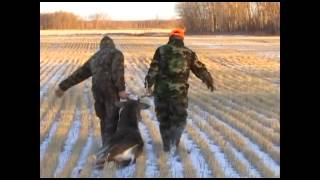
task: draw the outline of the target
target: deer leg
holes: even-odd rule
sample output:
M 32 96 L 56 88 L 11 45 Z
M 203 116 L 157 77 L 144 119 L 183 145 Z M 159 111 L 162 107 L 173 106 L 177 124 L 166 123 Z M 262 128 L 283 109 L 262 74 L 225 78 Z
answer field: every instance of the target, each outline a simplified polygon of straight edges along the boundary
M 133 156 L 131 156 L 130 164 L 134 164 L 136 162 L 136 158 Z

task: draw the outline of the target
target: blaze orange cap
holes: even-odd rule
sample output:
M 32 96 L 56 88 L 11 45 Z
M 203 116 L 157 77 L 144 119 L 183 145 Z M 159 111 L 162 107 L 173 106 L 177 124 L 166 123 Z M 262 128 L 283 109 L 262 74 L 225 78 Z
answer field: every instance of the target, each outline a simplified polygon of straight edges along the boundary
M 170 34 L 170 36 L 174 35 L 177 36 L 182 37 L 180 38 L 184 39 L 185 32 L 184 29 L 176 28 L 177 29 L 173 29 Z

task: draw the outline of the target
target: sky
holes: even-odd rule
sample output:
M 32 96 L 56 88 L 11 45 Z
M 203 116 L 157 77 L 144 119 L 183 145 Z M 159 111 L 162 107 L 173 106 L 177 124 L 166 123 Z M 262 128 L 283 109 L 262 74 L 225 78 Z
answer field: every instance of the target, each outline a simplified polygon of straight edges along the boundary
M 154 19 L 157 17 L 160 19 L 166 19 L 179 18 L 175 10 L 175 6 L 176 2 L 40 2 L 40 13 L 51 12 L 60 11 L 58 10 L 64 11 L 71 12 L 84 18 L 88 18 L 88 16 L 97 13 L 102 13 L 106 14 L 113 20 L 143 20 Z

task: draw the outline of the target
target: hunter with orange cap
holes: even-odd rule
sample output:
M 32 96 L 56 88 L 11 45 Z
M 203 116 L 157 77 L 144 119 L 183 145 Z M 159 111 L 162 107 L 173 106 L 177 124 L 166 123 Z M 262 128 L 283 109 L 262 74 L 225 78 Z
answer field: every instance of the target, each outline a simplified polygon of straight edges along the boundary
M 204 82 L 211 91 L 215 90 L 213 79 L 210 73 L 204 64 L 198 60 L 196 53 L 185 46 L 183 41 L 185 33 L 184 29 L 174 29 L 170 34 L 169 41 L 168 43 L 158 48 L 155 53 L 145 79 L 145 85 L 148 94 L 154 95 L 155 110 L 160 127 L 160 133 L 162 138 L 164 151 L 168 152 L 170 149 L 174 149 L 178 147 L 182 133 L 185 128 L 186 124 L 188 101 L 187 95 L 189 86 L 188 81 L 190 70 L 200 79 Z M 154 91 L 151 90 L 154 84 Z

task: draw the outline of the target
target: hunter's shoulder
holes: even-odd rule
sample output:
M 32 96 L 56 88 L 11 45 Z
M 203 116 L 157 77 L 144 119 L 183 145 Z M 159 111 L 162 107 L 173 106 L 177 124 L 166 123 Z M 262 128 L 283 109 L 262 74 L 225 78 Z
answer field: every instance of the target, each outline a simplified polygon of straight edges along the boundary
M 183 49 L 183 50 L 188 52 L 192 54 L 195 54 L 195 52 L 186 46 L 184 46 L 180 48 Z
M 123 54 L 122 51 L 116 48 L 111 48 L 111 49 L 114 53 Z
M 123 51 L 118 50 L 120 49 L 114 48 L 112 50 L 114 55 L 121 56 L 123 57 L 124 56 L 122 52 Z
M 161 50 L 172 49 L 172 46 L 168 44 L 163 44 L 165 45 L 161 45 L 161 46 L 157 48 L 157 50 Z
M 160 54 L 164 54 L 172 51 L 173 47 L 172 46 L 168 44 L 163 44 L 165 45 L 162 45 L 156 49 L 156 52 L 159 52 Z

